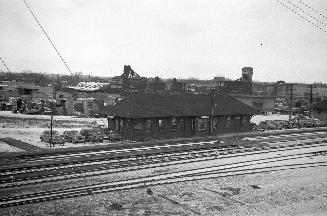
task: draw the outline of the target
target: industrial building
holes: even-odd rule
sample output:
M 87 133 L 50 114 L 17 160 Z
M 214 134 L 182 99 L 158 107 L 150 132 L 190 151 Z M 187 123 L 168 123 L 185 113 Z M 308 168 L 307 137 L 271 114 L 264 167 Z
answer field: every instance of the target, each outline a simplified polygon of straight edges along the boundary
M 130 65 L 124 65 L 124 67 L 123 74 L 119 76 L 116 76 L 112 78 L 112 88 L 117 88 L 122 90 L 123 91 L 135 91 L 142 92 L 144 93 L 147 87 L 147 78 L 143 77 L 142 77 L 133 70 Z
M 234 81 L 225 80 L 217 81 L 220 79 L 216 79 L 214 83 L 215 83 L 216 86 L 215 86 L 220 92 L 228 94 L 246 94 L 251 95 L 252 93 L 252 84 L 253 68 L 251 67 L 246 67 L 242 68 L 242 77 Z
M 57 112 L 57 114 L 62 115 L 72 115 L 73 113 L 73 100 L 72 95 L 71 93 L 63 92 L 56 92 L 55 100 L 62 106 L 56 108 Z
M 153 79 L 148 79 L 147 88 L 147 93 L 162 93 L 166 91 L 166 84 L 167 83 L 163 82 L 158 76 Z

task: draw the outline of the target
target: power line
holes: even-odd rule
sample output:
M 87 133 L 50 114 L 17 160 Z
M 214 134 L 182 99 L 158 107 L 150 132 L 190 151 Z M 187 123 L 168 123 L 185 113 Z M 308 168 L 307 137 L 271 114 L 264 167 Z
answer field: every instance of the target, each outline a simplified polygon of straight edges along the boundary
M 296 13 L 296 14 L 304 19 L 314 26 L 326 32 L 326 29 L 323 28 L 310 20 L 305 17 L 304 17 L 296 11 L 286 5 L 282 2 L 278 0 L 276 1 L 278 2 L 293 12 Z M 309 13 L 305 11 L 298 6 L 288 0 L 286 1 L 291 5 L 292 5 L 298 9 L 303 13 L 306 14 L 312 18 L 316 21 L 327 27 L 327 25 L 324 23 L 320 21 Z
M 327 17 L 322 14 L 308 5 L 300 0 L 299 1 L 299 2 L 310 9 L 324 18 L 327 19 Z
M 72 76 L 73 73 L 72 72 L 63 58 L 50 38 L 42 26 L 39 21 L 36 17 L 35 15 L 25 0 L 23 0 L 23 1 L 30 12 L 38 24 L 39 26 L 42 30 L 45 35 L 50 42 L 53 47 L 60 58 L 66 67 L 69 71 Z
M 326 29 L 324 29 L 321 27 L 317 25 L 305 17 L 300 14 L 296 11 L 291 8 L 279 0 L 277 0 L 277 2 L 293 12 L 294 13 L 304 19 L 312 25 L 327 33 Z
M 10 70 L 1 57 L 0 58 L 0 59 L 2 62 L 4 66 L 5 66 L 9 73 L 11 73 L 11 71 Z
M 309 13 L 300 8 L 299 6 L 293 3 L 288 0 L 286 1 L 290 3 L 289 4 L 293 5 L 295 7 L 301 11 L 302 13 L 306 14 L 311 17 L 311 18 L 315 20 L 326 27 L 327 27 L 327 25 L 324 23 L 320 21 L 320 20 L 313 16 Z

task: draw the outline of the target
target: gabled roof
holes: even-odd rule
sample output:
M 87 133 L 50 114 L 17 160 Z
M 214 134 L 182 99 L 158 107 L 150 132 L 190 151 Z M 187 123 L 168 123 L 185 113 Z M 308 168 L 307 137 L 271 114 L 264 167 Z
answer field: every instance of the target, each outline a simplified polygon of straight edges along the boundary
M 313 109 L 320 109 L 327 110 L 327 100 L 325 100 L 313 106 Z
M 212 95 L 196 94 L 137 94 L 135 95 L 131 95 L 117 102 L 107 114 L 118 117 L 131 118 L 169 117 L 196 116 L 210 116 L 213 104 L 213 115 L 252 115 L 258 113 L 255 109 L 235 99 L 230 96 L 221 94 L 214 97 Z

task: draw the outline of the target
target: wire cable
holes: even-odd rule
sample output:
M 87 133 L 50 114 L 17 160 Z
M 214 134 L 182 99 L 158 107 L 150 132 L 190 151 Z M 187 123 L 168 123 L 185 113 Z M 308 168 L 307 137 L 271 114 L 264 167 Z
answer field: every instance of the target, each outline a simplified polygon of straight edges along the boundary
M 298 1 L 305 6 L 310 9 L 324 18 L 327 19 L 327 17 L 325 16 L 321 13 L 311 7 L 305 3 L 300 0 Z
M 318 28 L 326 33 L 327 33 L 327 30 L 317 25 L 310 20 L 303 16 L 293 9 L 288 6 L 284 3 L 279 0 L 276 0 L 278 3 L 290 10 L 297 15 L 304 19 L 312 25 L 317 28 Z
M 1 57 L 0 58 L 0 59 L 3 64 L 6 68 L 9 73 L 11 73 L 11 71 L 10 70 Z
M 50 42 L 53 47 L 60 58 L 72 76 L 72 74 L 73 74 L 71 70 L 61 55 L 52 41 L 49 36 L 46 32 L 44 28 L 42 26 L 39 21 L 36 17 L 35 15 L 25 0 L 22 0 L 28 9 L 31 14 L 34 18 L 45 35 Z
M 303 13 L 308 15 L 309 16 L 313 19 L 315 20 L 326 27 L 327 27 L 327 25 L 326 24 L 322 22 L 318 19 L 309 13 L 300 8 L 299 6 L 293 3 L 288 0 L 287 1 L 287 2 L 295 7 Z

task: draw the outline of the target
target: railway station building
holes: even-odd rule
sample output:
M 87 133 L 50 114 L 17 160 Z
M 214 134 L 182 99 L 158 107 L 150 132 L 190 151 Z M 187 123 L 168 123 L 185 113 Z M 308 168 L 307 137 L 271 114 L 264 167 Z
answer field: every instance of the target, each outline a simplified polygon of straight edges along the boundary
M 228 95 L 222 94 L 213 95 L 207 94 L 135 94 L 127 97 L 119 101 L 107 112 L 112 118 L 112 127 L 121 134 L 124 139 L 139 140 L 144 140 L 162 138 L 170 138 L 214 135 L 226 133 L 247 131 L 251 130 L 250 119 L 256 113 L 255 109 L 239 101 Z

